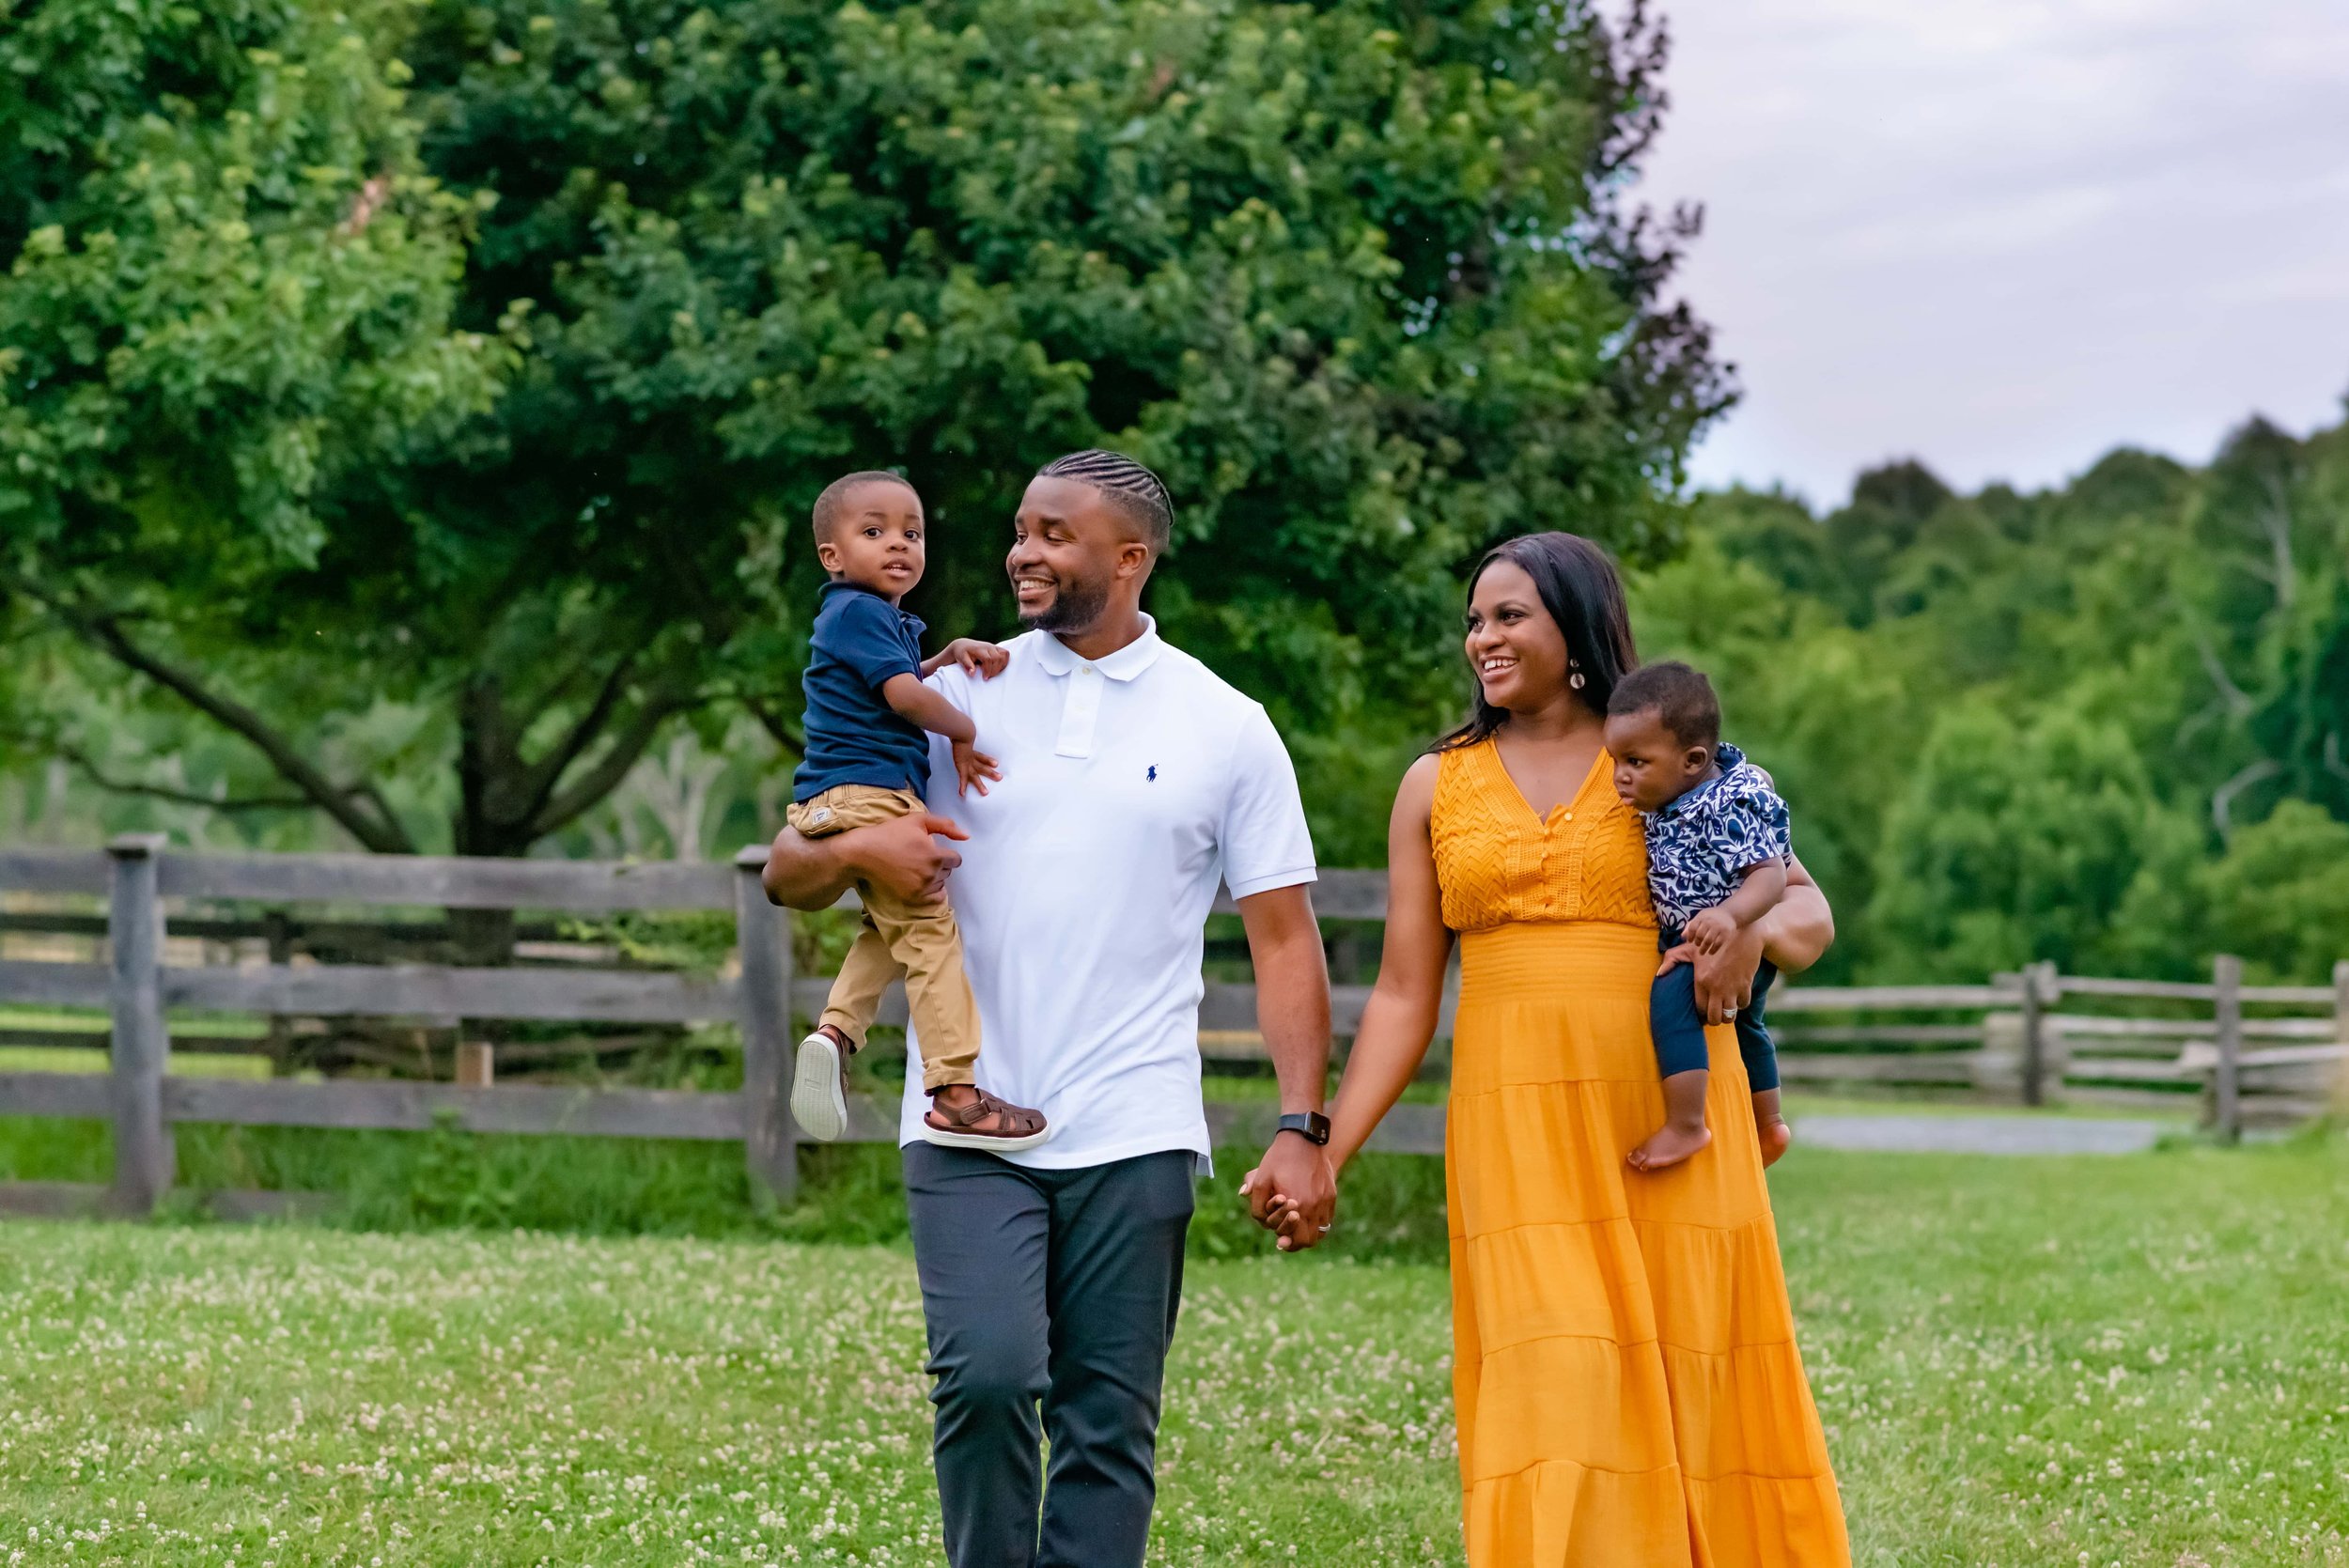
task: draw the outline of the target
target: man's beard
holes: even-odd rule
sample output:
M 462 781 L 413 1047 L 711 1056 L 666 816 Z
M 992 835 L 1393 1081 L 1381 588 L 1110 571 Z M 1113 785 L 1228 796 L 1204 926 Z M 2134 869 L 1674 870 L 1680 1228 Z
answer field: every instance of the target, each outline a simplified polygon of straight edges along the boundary
M 1083 631 L 1096 624 L 1105 612 L 1108 598 L 1108 582 L 1103 580 L 1071 580 L 1054 578 L 1055 597 L 1039 612 L 1019 611 L 1019 619 L 1030 628 L 1056 633 Z

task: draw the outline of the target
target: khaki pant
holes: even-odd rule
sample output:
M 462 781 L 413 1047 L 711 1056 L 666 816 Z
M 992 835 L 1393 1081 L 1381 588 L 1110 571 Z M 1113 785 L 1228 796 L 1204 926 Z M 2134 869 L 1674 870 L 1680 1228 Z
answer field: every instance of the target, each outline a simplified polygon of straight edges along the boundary
M 887 985 L 903 974 L 925 1063 L 925 1089 L 972 1084 L 979 1042 L 978 1013 L 963 970 L 961 942 L 952 908 L 944 896 L 908 902 L 861 880 L 857 887 L 864 910 L 862 929 L 833 984 L 820 1022 L 838 1029 L 861 1049 Z M 805 838 L 818 838 L 927 810 L 923 799 L 912 792 L 853 784 L 834 787 L 787 809 L 786 822 Z

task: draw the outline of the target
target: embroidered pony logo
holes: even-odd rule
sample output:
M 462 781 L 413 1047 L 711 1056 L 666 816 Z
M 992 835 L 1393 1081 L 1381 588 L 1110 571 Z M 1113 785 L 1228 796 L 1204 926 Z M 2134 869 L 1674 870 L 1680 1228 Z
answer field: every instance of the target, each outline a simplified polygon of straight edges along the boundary
M 1158 776 L 1158 770 L 1156 765 L 1150 765 L 1147 769 L 1145 776 L 1146 782 L 1155 782 Z

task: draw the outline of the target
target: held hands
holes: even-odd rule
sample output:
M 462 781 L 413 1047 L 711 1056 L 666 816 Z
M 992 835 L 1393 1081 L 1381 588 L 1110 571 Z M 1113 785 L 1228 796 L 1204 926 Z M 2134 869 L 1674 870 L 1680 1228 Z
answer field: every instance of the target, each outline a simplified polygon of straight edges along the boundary
M 988 793 L 988 781 L 1000 781 L 1003 776 L 999 766 L 992 757 L 977 750 L 973 741 L 957 740 L 952 743 L 953 763 L 957 776 L 957 794 L 967 797 L 973 787 L 982 798 Z
M 938 664 L 949 662 L 958 665 L 966 674 L 990 679 L 1003 672 L 1008 661 L 1008 652 L 1000 645 L 974 639 L 964 638 L 952 641 L 937 656 Z
M 1335 1174 L 1322 1147 L 1295 1133 L 1276 1134 L 1260 1165 L 1247 1173 L 1239 1189 L 1255 1222 L 1279 1234 L 1278 1248 L 1283 1251 L 1302 1250 L 1319 1244 L 1333 1226 L 1336 1203 Z

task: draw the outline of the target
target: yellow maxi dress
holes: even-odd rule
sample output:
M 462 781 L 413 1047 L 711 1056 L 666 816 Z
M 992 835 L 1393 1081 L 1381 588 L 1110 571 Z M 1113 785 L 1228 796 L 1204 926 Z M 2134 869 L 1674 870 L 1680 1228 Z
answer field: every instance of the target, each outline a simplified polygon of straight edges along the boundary
M 1447 1135 L 1456 1397 L 1468 1560 L 1474 1568 L 1840 1568 L 1850 1560 L 1840 1499 L 1797 1348 L 1742 1066 L 1729 1028 L 1711 1031 L 1710 1147 L 1682 1166 L 1650 1176 L 1628 1171 L 1624 1157 L 1657 1126 L 1664 1110 L 1646 1012 L 1657 941 L 1641 825 L 1611 790 L 1611 761 L 1603 753 L 1573 801 L 1537 818 L 1488 742 L 1442 755 L 1431 821 L 1445 924 L 1461 934 L 1461 977 Z

